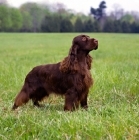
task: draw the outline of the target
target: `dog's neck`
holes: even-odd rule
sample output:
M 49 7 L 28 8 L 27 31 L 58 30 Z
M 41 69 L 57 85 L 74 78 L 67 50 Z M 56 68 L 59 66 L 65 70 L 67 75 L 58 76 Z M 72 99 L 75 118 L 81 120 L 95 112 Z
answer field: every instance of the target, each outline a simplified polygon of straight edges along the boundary
M 82 51 L 78 51 L 77 57 L 79 64 L 81 67 L 85 67 L 87 65 L 86 62 L 86 56 L 87 56 L 89 52 Z

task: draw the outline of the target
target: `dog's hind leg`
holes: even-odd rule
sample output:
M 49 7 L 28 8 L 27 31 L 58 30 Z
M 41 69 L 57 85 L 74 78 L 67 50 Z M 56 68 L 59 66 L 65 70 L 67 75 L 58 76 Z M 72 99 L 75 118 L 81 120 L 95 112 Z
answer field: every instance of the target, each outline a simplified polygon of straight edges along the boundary
M 33 105 L 39 107 L 43 107 L 43 105 L 40 105 L 39 102 L 41 102 L 44 98 L 50 96 L 47 94 L 47 90 L 46 92 L 44 88 L 39 88 L 33 93 L 31 98 L 32 98 Z M 34 97 L 34 95 L 35 95 L 35 96 Z
M 27 92 L 26 94 L 26 92 L 21 90 L 17 96 L 16 96 L 14 104 L 12 108 L 14 110 L 20 106 L 21 106 L 29 101 L 29 96 Z

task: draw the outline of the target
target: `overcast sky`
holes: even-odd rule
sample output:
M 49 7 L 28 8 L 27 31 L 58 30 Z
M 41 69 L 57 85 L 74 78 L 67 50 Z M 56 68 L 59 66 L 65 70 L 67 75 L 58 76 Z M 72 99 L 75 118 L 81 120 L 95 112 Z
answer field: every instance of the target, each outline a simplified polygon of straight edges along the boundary
M 7 0 L 9 4 L 13 6 L 18 7 L 22 4 L 29 1 L 30 2 L 36 2 L 43 3 L 41 2 L 48 3 L 63 3 L 66 7 L 68 9 L 72 9 L 78 12 L 82 12 L 87 14 L 88 13 L 90 12 L 90 7 L 92 7 L 97 8 L 99 4 L 102 0 Z M 139 0 L 105 0 L 107 8 L 107 10 L 108 12 L 114 9 L 115 8 L 113 8 L 115 4 L 118 4 L 122 9 L 123 7 L 124 11 L 139 11 Z

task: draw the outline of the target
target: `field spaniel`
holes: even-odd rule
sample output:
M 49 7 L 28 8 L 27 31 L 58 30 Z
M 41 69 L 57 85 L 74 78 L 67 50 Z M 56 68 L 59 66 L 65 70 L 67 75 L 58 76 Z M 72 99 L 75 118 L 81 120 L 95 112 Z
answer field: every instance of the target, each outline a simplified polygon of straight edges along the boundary
M 73 39 L 71 48 L 70 48 L 68 56 L 64 58 L 64 60 L 58 63 L 54 64 L 50 64 L 37 66 L 32 69 L 27 75 L 23 86 L 21 90 L 17 96 L 16 96 L 14 104 L 12 108 L 13 110 L 26 103 L 31 99 L 32 99 L 34 105 L 39 107 L 40 106 L 39 102 L 45 97 L 49 96 L 49 94 L 54 93 L 61 95 L 64 95 L 65 99 L 64 110 L 67 111 L 72 111 L 79 107 L 79 105 L 83 108 L 87 108 L 87 98 L 89 90 L 89 89 L 93 83 L 93 79 L 91 77 L 91 73 L 90 73 L 92 58 L 89 54 L 90 51 L 95 50 L 98 48 L 98 42 L 97 40 L 86 35 L 81 35 L 77 36 Z

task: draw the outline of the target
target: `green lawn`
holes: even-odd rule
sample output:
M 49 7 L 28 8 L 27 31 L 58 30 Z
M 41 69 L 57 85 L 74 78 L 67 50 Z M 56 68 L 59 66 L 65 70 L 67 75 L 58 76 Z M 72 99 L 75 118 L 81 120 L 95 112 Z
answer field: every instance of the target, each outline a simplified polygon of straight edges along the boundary
M 88 101 L 89 106 L 88 111 L 80 109 L 73 112 L 63 112 L 64 99 L 63 97 L 53 96 L 44 101 L 45 107 L 41 108 L 33 107 L 32 103 L 30 102 L 24 106 L 15 111 L 11 111 L 14 99 L 23 84 L 26 75 L 34 66 L 47 63 L 54 63 L 62 60 L 68 53 L 73 37 L 79 34 L 75 33 L 66 33 L 61 34 L 57 33 L 44 34 L 22 33 L 24 34 L 16 33 L 0 33 L 0 140 L 139 140 L 139 34 L 113 34 L 91 33 L 85 33 L 99 40 L 99 49 L 90 53 L 93 58 L 92 74 L 94 81 L 94 85 L 90 90 Z

